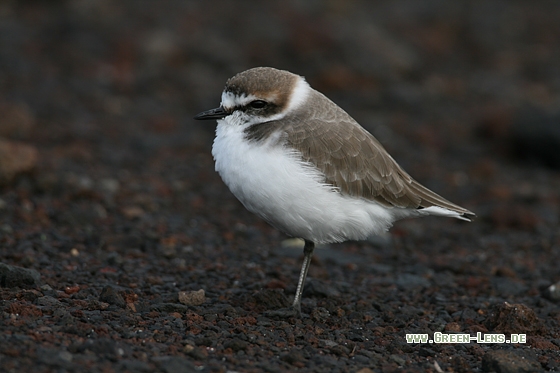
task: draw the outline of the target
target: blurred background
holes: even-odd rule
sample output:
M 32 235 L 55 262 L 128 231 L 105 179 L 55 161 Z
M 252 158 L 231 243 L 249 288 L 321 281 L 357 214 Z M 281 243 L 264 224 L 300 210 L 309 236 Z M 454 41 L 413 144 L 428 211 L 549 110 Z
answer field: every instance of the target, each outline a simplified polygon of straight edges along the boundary
M 214 173 L 210 150 L 216 123 L 193 121 L 195 113 L 218 106 L 225 81 L 236 73 L 255 66 L 271 66 L 303 75 L 312 85 L 345 109 L 384 144 L 401 165 L 424 184 L 478 214 L 480 228 L 525 230 L 545 235 L 556 242 L 559 215 L 560 115 L 560 5 L 555 1 L 408 1 L 234 1 L 138 1 L 80 0 L 72 1 L 5 1 L 0 4 L 0 180 L 4 186 L 5 231 L 52 228 L 62 214 L 64 230 L 81 232 L 86 227 L 112 225 L 116 216 L 139 221 L 131 229 L 157 225 L 168 214 L 174 216 L 173 231 L 183 231 L 185 222 L 200 219 L 205 213 L 215 226 L 224 226 L 224 205 L 240 223 L 248 218 Z M 201 229 L 196 228 L 186 235 L 198 243 Z M 61 205 L 53 204 L 52 197 L 61 197 Z M 29 215 L 25 225 L 17 218 Z M 36 218 L 42 205 L 43 220 Z
M 424 1 L 396 0 L 375 2 L 352 0 L 260 2 L 248 1 L 134 1 L 80 0 L 72 1 L 3 1 L 0 5 L 0 179 L 9 184 L 18 175 L 37 169 L 46 189 L 64 179 L 87 187 L 93 179 L 108 178 L 104 188 L 110 190 L 123 181 L 124 170 L 145 170 L 144 164 L 166 151 L 183 151 L 174 162 L 190 165 L 197 162 L 192 153 L 209 155 L 215 123 L 193 121 L 195 113 L 217 106 L 226 78 L 254 66 L 272 66 L 305 76 L 311 85 L 338 103 L 381 140 L 391 153 L 413 176 L 444 194 L 455 193 L 468 203 L 481 205 L 483 216 L 488 201 L 549 192 L 541 181 L 538 186 L 530 181 L 550 177 L 549 171 L 560 167 L 560 95 L 560 5 L 554 1 Z
M 494 161 L 507 154 L 532 155 L 545 165 L 559 166 L 559 156 L 554 150 L 544 158 L 545 148 L 526 149 L 515 141 L 529 141 L 539 131 L 548 142 L 560 141 L 556 124 L 549 126 L 560 106 L 560 6 L 554 1 L 424 1 L 396 0 L 375 2 L 352 0 L 259 2 L 249 1 L 136 1 L 80 0 L 72 1 L 3 1 L 0 5 L 0 101 L 1 133 L 2 137 L 28 139 L 37 147 L 76 141 L 88 143 L 82 150 L 95 152 L 106 143 L 117 142 L 122 147 L 183 146 L 211 140 L 213 123 L 194 123 L 193 114 L 218 104 L 226 78 L 254 66 L 273 66 L 305 76 L 312 86 L 328 95 L 383 140 L 392 152 L 415 153 L 421 159 L 442 151 L 472 155 L 482 147 L 491 150 Z M 119 162 L 122 154 L 103 155 Z
M 150 371 L 163 361 L 150 356 L 191 354 L 189 360 L 211 359 L 218 372 L 227 359 L 229 370 L 239 368 L 225 342 L 238 331 L 217 330 L 214 321 L 249 315 L 254 320 L 272 303 L 266 298 L 250 298 L 267 288 L 280 306 L 293 294 L 301 261 L 301 249 L 280 248 L 284 236 L 245 210 L 216 175 L 210 151 L 216 123 L 192 120 L 197 113 L 218 106 L 226 79 L 255 66 L 271 66 L 303 75 L 312 86 L 328 96 L 374 134 L 413 178 L 478 215 L 472 224 L 434 218 L 398 222 L 385 243 L 352 242 L 318 250 L 309 274 L 322 285 L 304 296 L 304 309 L 327 308 L 332 326 L 324 337 L 349 347 L 348 353 L 321 349 L 307 335 L 296 343 L 305 343 L 310 359 L 354 354 L 377 349 L 379 367 L 386 363 L 397 369 L 406 360 L 425 370 L 428 356 L 439 355 L 445 371 L 471 371 L 494 346 L 408 347 L 396 332 L 405 325 L 422 334 L 428 330 L 475 331 L 497 330 L 489 306 L 521 303 L 535 311 L 534 323 L 512 330 L 534 336 L 530 344 L 541 356 L 542 368 L 557 369 L 560 235 L 560 3 L 556 0 L 323 0 L 248 1 L 139 0 L 0 1 L 0 262 L 37 270 L 42 283 L 1 288 L 4 332 L 0 334 L 2 365 L 8 371 L 39 371 L 33 365 L 80 367 L 108 356 L 111 363 L 122 358 L 142 360 L 141 371 Z M 263 342 L 246 353 L 283 355 L 285 347 L 274 349 L 287 324 L 275 321 L 261 334 Z M 177 304 L 177 291 L 205 289 L 208 301 L 199 307 L 163 312 L 160 304 Z M 365 336 L 349 341 L 336 333 L 351 324 Z M 98 336 L 105 355 L 83 353 Z M 195 343 L 216 350 L 184 350 Z M 339 358 L 340 362 L 359 365 L 360 360 Z M 136 338 L 139 324 L 146 334 Z M 290 330 L 283 340 L 295 340 Z M 77 334 L 85 343 L 74 342 Z

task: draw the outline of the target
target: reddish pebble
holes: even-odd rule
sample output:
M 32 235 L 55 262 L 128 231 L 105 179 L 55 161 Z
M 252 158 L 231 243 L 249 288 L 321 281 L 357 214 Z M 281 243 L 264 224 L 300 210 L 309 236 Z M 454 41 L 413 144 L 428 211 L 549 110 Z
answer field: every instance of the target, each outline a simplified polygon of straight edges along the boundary
M 80 290 L 80 286 L 76 285 L 74 286 L 65 287 L 64 292 L 69 295 L 76 293 Z

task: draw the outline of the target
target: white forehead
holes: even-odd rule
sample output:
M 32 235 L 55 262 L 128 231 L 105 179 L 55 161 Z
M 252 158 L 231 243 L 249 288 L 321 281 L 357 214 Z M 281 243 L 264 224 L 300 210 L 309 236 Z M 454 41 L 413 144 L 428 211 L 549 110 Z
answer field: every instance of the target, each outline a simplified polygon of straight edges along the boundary
M 309 94 L 310 88 L 309 84 L 301 77 L 297 77 L 299 78 L 292 91 L 290 94 L 288 104 L 284 112 L 286 113 L 296 109 L 306 100 Z M 230 91 L 223 90 L 221 101 L 221 106 L 227 109 L 230 109 L 236 107 L 242 107 L 255 100 L 259 100 L 266 99 L 266 97 L 258 97 L 252 94 L 236 94 Z
M 228 91 L 223 91 L 221 101 L 221 106 L 225 108 L 232 108 L 237 107 L 244 106 L 257 99 L 254 95 L 237 95 L 232 92 Z

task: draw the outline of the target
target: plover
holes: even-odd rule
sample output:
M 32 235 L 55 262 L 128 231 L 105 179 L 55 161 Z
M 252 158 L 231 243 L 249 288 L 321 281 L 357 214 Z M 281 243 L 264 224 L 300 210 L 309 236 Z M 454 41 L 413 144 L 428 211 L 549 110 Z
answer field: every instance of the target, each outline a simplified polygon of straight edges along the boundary
M 219 107 L 199 113 L 194 119 L 217 119 L 216 135 L 212 149 L 216 170 L 230 190 L 246 208 L 289 236 L 304 239 L 304 259 L 292 307 L 296 314 L 300 315 L 302 293 L 315 245 L 353 240 L 361 240 L 386 231 L 399 219 L 432 215 L 451 217 L 469 221 L 474 213 L 447 200 L 418 183 L 396 163 L 375 137 L 358 124 L 351 116 L 324 95 L 310 87 L 303 77 L 289 72 L 267 67 L 258 67 L 239 73 L 226 82 Z

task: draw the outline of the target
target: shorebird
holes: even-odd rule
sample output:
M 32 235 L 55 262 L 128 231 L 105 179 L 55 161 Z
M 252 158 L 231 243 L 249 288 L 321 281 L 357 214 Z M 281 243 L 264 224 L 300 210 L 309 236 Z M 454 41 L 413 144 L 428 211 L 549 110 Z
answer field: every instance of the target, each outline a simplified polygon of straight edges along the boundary
M 199 113 L 194 119 L 217 119 L 216 135 L 212 149 L 216 170 L 230 190 L 246 208 L 289 236 L 304 239 L 304 259 L 292 307 L 293 313 L 300 315 L 303 288 L 315 245 L 363 239 L 385 232 L 399 219 L 432 215 L 451 217 L 469 221 L 474 213 L 447 200 L 419 183 L 400 167 L 374 136 L 357 123 L 351 116 L 324 95 L 310 87 L 303 77 L 289 72 L 267 67 L 258 67 L 239 73 L 226 82 L 219 107 Z

